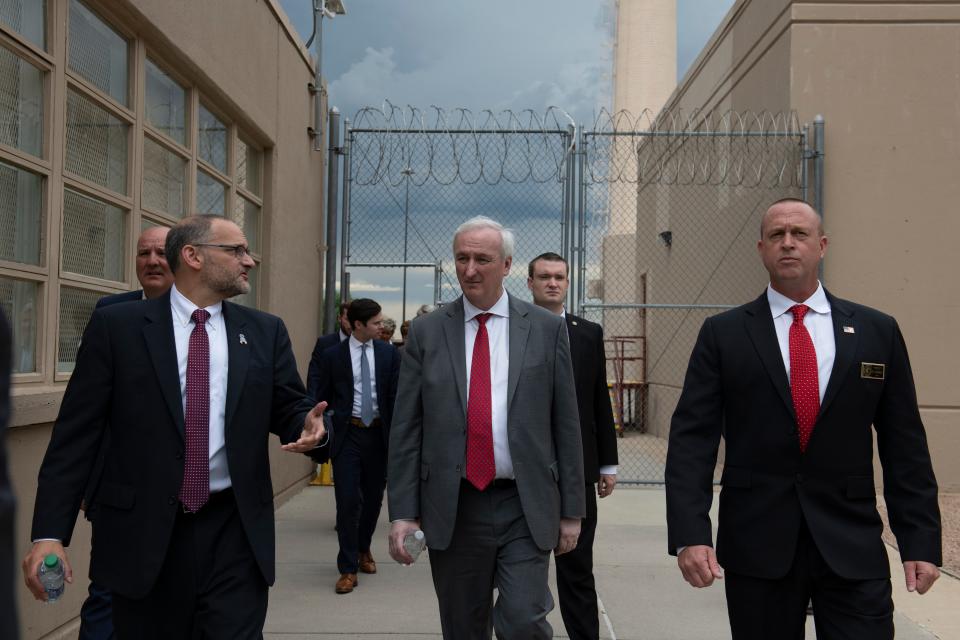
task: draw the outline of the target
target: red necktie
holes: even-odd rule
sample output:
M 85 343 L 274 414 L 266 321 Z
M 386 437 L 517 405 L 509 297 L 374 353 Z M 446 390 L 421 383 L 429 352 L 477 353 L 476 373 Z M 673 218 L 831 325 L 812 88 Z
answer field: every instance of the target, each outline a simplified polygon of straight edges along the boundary
M 204 324 L 211 315 L 203 309 L 196 309 L 191 316 L 195 325 L 189 339 L 186 381 L 186 403 L 185 420 L 186 450 L 184 474 L 179 499 L 187 511 L 196 512 L 206 503 L 209 497 L 209 397 L 210 393 L 209 378 L 209 343 Z
M 484 490 L 495 477 L 495 469 L 492 427 L 492 412 L 489 339 L 485 323 L 492 314 L 481 314 L 476 316 L 479 326 L 473 349 L 467 411 L 467 438 L 466 479 L 479 490 Z
M 789 336 L 790 380 L 791 390 L 797 421 L 801 451 L 805 452 L 817 418 L 820 406 L 817 357 L 814 345 L 809 333 L 803 323 L 803 319 L 809 307 L 802 305 L 794 305 L 790 310 L 795 318 L 790 327 Z

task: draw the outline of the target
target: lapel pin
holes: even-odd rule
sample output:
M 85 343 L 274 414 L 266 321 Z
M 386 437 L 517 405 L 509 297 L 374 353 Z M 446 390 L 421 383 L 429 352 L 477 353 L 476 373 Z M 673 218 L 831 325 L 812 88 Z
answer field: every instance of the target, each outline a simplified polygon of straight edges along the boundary
M 843 326 L 843 329 L 842 327 L 844 333 L 852 334 L 856 333 L 854 327 L 850 326 Z
M 241 345 L 247 345 L 247 341 L 243 333 L 239 333 L 239 341 Z
M 578 325 L 577 321 L 573 320 L 571 322 L 574 326 L 578 326 Z

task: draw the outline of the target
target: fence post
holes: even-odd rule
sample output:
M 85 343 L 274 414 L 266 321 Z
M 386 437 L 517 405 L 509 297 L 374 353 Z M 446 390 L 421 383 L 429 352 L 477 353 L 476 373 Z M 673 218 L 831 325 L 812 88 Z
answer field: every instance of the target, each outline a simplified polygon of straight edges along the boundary
M 351 129 L 350 119 L 344 119 L 344 142 L 342 153 L 344 159 L 343 184 L 341 243 L 340 250 L 340 284 L 341 302 L 349 301 L 349 277 L 346 268 L 350 253 L 350 207 L 352 180 L 351 175 L 351 148 L 353 140 L 353 133 Z
M 336 312 L 335 308 L 337 252 L 337 213 L 338 191 L 338 155 L 340 143 L 340 114 L 338 108 L 334 107 L 329 110 L 328 133 L 329 142 L 326 218 L 325 290 L 324 295 L 323 318 L 323 334 L 331 333 L 336 330 Z

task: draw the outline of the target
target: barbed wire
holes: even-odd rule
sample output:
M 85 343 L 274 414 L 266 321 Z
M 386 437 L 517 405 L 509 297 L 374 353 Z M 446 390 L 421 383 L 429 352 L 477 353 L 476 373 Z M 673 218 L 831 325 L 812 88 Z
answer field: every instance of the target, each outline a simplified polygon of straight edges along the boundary
M 559 107 L 550 107 L 542 114 L 530 109 L 518 112 L 508 109 L 498 112 L 483 110 L 476 114 L 465 108 L 457 108 L 449 112 L 434 105 L 427 112 L 409 105 L 402 108 L 386 101 L 382 107 L 366 107 L 357 112 L 351 125 L 352 178 L 358 185 L 387 184 L 396 187 L 408 180 L 415 186 L 421 186 L 431 180 L 441 185 L 483 183 L 494 185 L 504 181 L 515 184 L 531 181 L 537 183 L 559 181 L 573 150 L 570 129 L 575 121 Z
M 743 111 L 685 111 L 677 110 L 657 113 L 646 109 L 636 116 L 627 111 L 601 111 L 594 122 L 592 130 L 584 132 L 584 141 L 587 147 L 585 179 L 595 183 L 620 183 L 643 184 L 766 187 L 798 186 L 802 182 L 803 160 L 803 129 L 795 112 Z

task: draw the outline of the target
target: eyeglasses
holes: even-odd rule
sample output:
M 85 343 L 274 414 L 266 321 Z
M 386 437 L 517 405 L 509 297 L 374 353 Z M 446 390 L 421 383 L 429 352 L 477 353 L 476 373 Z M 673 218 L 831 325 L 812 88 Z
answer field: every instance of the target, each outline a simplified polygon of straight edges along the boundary
M 247 246 L 240 244 L 235 245 L 211 243 L 194 243 L 193 246 L 216 247 L 232 253 L 238 259 L 242 259 L 250 254 Z

